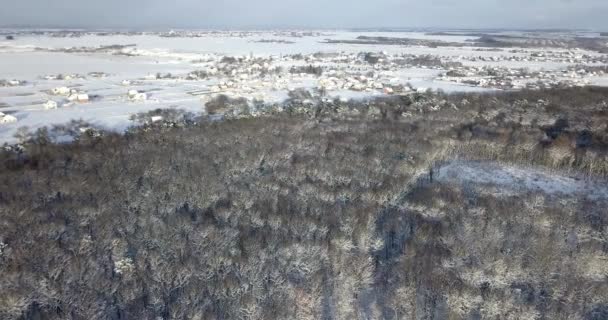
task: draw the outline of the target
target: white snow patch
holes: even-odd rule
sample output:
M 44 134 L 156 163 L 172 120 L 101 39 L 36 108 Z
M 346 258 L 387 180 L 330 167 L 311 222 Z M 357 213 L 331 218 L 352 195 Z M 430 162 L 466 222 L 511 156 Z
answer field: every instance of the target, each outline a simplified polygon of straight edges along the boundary
M 591 180 L 585 177 L 564 175 L 547 171 L 542 169 L 500 164 L 495 162 L 475 161 L 454 161 L 439 167 L 436 173 L 436 180 L 443 183 L 473 184 L 481 186 L 493 186 L 497 188 L 500 194 L 507 194 L 533 192 L 541 192 L 551 195 L 585 196 L 591 199 L 608 199 L 608 181 Z

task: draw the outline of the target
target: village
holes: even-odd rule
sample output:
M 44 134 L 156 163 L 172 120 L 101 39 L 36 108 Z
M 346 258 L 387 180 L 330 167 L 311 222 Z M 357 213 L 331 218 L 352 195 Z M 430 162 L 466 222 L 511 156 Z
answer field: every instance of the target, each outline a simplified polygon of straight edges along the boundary
M 319 53 L 308 55 L 300 54 L 270 57 L 207 55 L 191 62 L 197 70 L 184 74 L 149 74 L 139 79 L 124 79 L 120 83 L 123 87 L 161 80 L 179 82 L 205 82 L 200 90 L 188 91 L 192 95 L 206 97 L 216 94 L 224 94 L 236 97 L 243 97 L 251 101 L 255 99 L 263 101 L 269 92 L 288 92 L 302 87 L 328 94 L 335 92 L 366 92 L 372 94 L 403 94 L 426 91 L 426 87 L 415 87 L 408 82 L 412 77 L 400 77 L 401 71 L 413 68 L 438 71 L 432 80 L 455 83 L 468 86 L 496 89 L 535 89 L 568 86 L 578 86 L 590 84 L 589 78 L 605 76 L 605 70 L 587 71 L 585 66 L 605 63 L 607 58 L 567 52 L 530 53 L 524 56 L 458 57 L 406 54 L 389 54 L 385 52 L 335 53 Z M 66 99 L 52 98 L 43 104 L 46 110 L 90 101 L 89 94 L 64 86 L 52 88 L 49 95 Z M 529 71 L 529 69 L 500 66 L 501 62 L 530 62 L 568 63 L 567 68 Z M 44 80 L 59 81 L 85 80 L 89 78 L 105 78 L 111 75 L 102 72 L 91 72 L 87 74 L 54 74 L 40 76 Z M 145 101 L 148 97 L 143 93 L 136 93 L 127 89 L 127 101 Z M 26 85 L 26 80 L 0 80 L 1 87 Z M 137 49 L 115 46 L 121 54 L 137 55 Z M 496 64 L 475 66 L 468 63 L 489 62 Z M 509 53 L 528 53 L 523 50 L 513 51 Z
M 375 95 L 384 94 L 388 95 L 427 91 L 428 87 L 414 87 L 409 81 L 412 77 L 402 77 L 402 71 L 414 68 L 436 72 L 432 80 L 474 87 L 503 90 L 581 86 L 590 84 L 593 77 L 601 77 L 606 74 L 604 70 L 587 71 L 586 66 L 604 63 L 606 58 L 578 54 L 574 52 L 560 53 L 549 52 L 545 54 L 532 53 L 526 56 L 458 57 L 454 59 L 444 56 L 402 54 L 392 55 L 385 52 L 371 53 L 321 53 L 263 57 L 208 55 L 193 62 L 197 70 L 184 74 L 149 74 L 139 79 L 123 79 L 120 84 L 126 87 L 161 81 L 171 81 L 177 83 L 203 83 L 198 90 L 187 91 L 191 95 L 201 97 L 202 103 L 221 93 L 236 98 L 241 97 L 251 101 L 268 101 L 272 93 L 287 93 L 299 88 L 305 88 L 326 95 L 338 92 L 348 96 L 347 92 Z M 495 65 L 473 66 L 465 63 L 479 61 L 498 63 L 506 61 L 568 63 L 565 69 L 532 70 Z M 49 109 L 81 103 L 90 102 L 87 93 L 64 87 L 53 88 L 52 95 L 67 97 L 62 101 L 48 100 L 45 109 Z M 42 78 L 49 80 L 65 80 L 108 77 L 107 73 L 99 73 L 60 75 L 47 75 Z M 130 89 L 126 94 L 126 101 L 147 101 L 148 94 Z M 13 79 L 12 84 L 18 85 Z
M 408 33 L 400 37 L 361 36 L 357 33 L 322 31 L 201 31 L 173 30 L 167 32 L 17 31 L 10 34 L 13 40 L 0 43 L 0 56 L 24 52 L 33 57 L 49 55 L 63 62 L 43 73 L 33 69 L 25 73 L 17 69 L 12 73 L 0 74 L 0 109 L 4 114 L 0 129 L 6 136 L 21 126 L 40 126 L 39 117 L 69 120 L 71 114 L 85 115 L 87 121 L 109 126 L 119 121 L 121 129 L 128 126 L 130 115 L 147 110 L 161 108 L 183 108 L 187 111 L 206 114 L 207 104 L 221 96 L 245 102 L 254 110 L 260 111 L 298 96 L 308 105 L 317 101 L 363 99 L 380 96 L 407 95 L 432 91 L 455 92 L 488 92 L 504 90 L 534 90 L 593 85 L 608 85 L 608 55 L 580 48 L 498 47 L 475 47 L 459 36 Z M 162 48 L 166 41 L 178 41 L 179 46 Z M 390 45 L 366 44 L 361 42 L 388 41 Z M 353 41 L 326 41 L 332 38 L 349 38 Z M 431 45 L 430 42 L 449 43 L 446 47 Z M 214 45 L 209 48 L 197 49 L 199 45 Z M 403 40 L 418 37 L 421 41 Z

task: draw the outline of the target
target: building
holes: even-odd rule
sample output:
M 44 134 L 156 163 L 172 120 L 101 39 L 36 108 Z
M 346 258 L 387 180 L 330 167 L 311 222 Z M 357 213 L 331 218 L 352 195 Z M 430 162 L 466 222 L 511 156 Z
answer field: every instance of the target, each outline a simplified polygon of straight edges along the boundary
M 3 113 L 0 112 L 0 124 L 5 124 L 14 123 L 18 121 L 19 120 L 15 117 L 11 115 L 7 115 Z
M 82 102 L 80 103 L 88 102 L 89 100 L 89 95 L 85 93 L 81 93 L 77 95 L 77 102 Z
M 58 107 L 58 103 L 54 101 L 50 100 L 43 104 L 44 109 L 46 110 L 57 109 Z
M 53 89 L 52 92 L 55 95 L 69 95 L 71 92 L 70 88 L 66 87 L 58 87 Z
M 128 95 L 129 100 L 134 101 L 146 101 L 147 99 L 148 98 L 146 93 L 141 93 L 136 90 L 129 90 L 127 95 Z
M 89 95 L 85 93 L 72 93 L 68 98 L 68 100 L 72 102 L 85 103 L 89 101 Z

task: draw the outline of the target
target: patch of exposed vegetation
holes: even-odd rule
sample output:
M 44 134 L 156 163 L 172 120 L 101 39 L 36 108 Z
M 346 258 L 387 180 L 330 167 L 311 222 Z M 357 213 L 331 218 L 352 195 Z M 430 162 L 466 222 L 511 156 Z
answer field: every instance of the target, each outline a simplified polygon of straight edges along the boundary
M 320 66 L 308 65 L 306 66 L 292 66 L 289 71 L 290 73 L 295 74 L 302 74 L 300 73 L 310 74 L 318 76 L 321 76 L 323 73 L 323 68 Z
M 467 44 L 455 42 L 451 42 L 436 40 L 417 39 L 409 38 L 387 37 L 365 36 L 359 36 L 354 40 L 344 40 L 326 39 L 325 43 L 334 43 L 355 44 L 378 45 L 391 45 L 414 46 L 423 46 L 434 47 L 447 46 L 460 47 L 467 46 Z
M 293 44 L 296 42 L 280 39 L 261 39 L 254 42 L 259 43 L 268 43 L 285 44 Z
M 503 35 L 483 35 L 477 39 L 468 40 L 478 46 L 483 46 L 507 48 L 513 47 L 524 48 L 564 48 L 568 49 L 581 48 L 597 51 L 603 53 L 607 51 L 605 40 L 600 38 L 582 37 L 561 38 L 541 37 L 523 37 Z
M 214 98 L 205 104 L 205 109 L 209 115 L 213 115 L 222 114 L 222 115 L 238 113 L 243 113 L 248 114 L 249 110 L 249 105 L 246 99 L 242 98 L 236 98 L 230 97 L 226 95 L 219 95 Z

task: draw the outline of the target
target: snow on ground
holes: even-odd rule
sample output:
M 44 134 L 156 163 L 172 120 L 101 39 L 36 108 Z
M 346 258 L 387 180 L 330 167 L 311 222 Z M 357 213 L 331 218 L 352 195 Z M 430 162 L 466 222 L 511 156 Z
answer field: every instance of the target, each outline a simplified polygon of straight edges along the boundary
M 320 65 L 337 71 L 342 85 L 370 72 L 378 73 L 381 77 L 372 79 L 384 85 L 411 85 L 414 89 L 421 88 L 440 89 L 448 92 L 494 90 L 480 86 L 473 86 L 440 79 L 440 75 L 447 71 L 441 68 L 393 67 L 389 70 L 381 70 L 355 60 L 358 54 L 366 52 L 384 52 L 390 55 L 431 55 L 447 62 L 460 62 L 467 66 L 482 66 L 558 70 L 569 67 L 563 60 L 550 58 L 540 61 L 523 61 L 539 49 L 488 51 L 470 47 L 437 47 L 325 43 L 325 39 L 354 40 L 359 36 L 411 38 L 464 43 L 473 37 L 458 35 L 430 35 L 420 32 L 356 32 L 331 30 L 314 32 L 303 36 L 292 36 L 290 32 L 261 31 L 257 32 L 209 32 L 200 37 L 162 37 L 154 33 L 104 36 L 89 34 L 78 37 L 52 37 L 48 35 L 21 34 L 13 41 L 0 41 L 0 80 L 26 80 L 26 85 L 0 87 L 0 111 L 18 118 L 18 122 L 0 125 L 0 143 L 14 141 L 13 135 L 19 127 L 27 126 L 31 129 L 63 123 L 80 118 L 112 129 L 121 130 L 129 124 L 128 119 L 131 114 L 158 108 L 177 107 L 200 113 L 208 95 L 198 96 L 189 93 L 207 91 L 224 83 L 231 82 L 241 75 L 215 75 L 205 79 L 184 79 L 187 74 L 196 70 L 208 70 L 216 66 L 223 56 L 250 56 L 267 59 L 272 67 L 283 67 L 283 73 L 260 79 L 241 80 L 236 87 L 222 88 L 221 92 L 253 99 L 261 95 L 266 103 L 279 102 L 286 98 L 288 89 L 303 87 L 310 89 L 318 87 L 320 79 L 310 75 L 292 75 L 287 71 L 293 66 Z M 98 97 L 88 102 L 52 110 L 44 110 L 43 105 L 49 99 L 60 103 L 66 98 L 49 94 L 53 88 L 65 86 Z M 383 87 L 356 91 L 337 86 L 328 92 L 329 96 L 359 99 L 383 94 Z M 349 61 L 338 61 L 318 59 L 311 62 L 291 59 L 285 55 L 301 54 L 308 55 L 316 52 L 341 53 Z M 129 45 L 119 56 L 110 51 L 90 53 L 61 52 L 67 48 L 94 48 L 113 45 Z M 130 89 L 145 92 L 150 98 L 146 101 L 132 102 L 125 96 Z M 86 78 L 66 80 L 45 80 L 44 75 L 79 74 Z M 149 79 L 157 73 L 178 75 L 176 79 Z M 607 85 L 608 75 L 591 78 L 593 83 Z M 597 57 L 597 53 L 579 50 L 575 54 Z M 104 72 L 104 77 L 89 76 L 89 72 Z M 566 50 L 554 49 L 552 54 L 567 54 Z M 285 41 L 290 43 L 258 42 L 261 40 Z M 133 84 L 124 85 L 125 79 Z M 514 57 L 519 61 L 507 61 Z
M 308 54 L 323 51 L 336 51 L 336 46 L 341 51 L 353 52 L 368 51 L 377 51 L 379 47 L 372 45 L 353 45 L 343 44 L 338 46 L 322 43 L 325 39 L 346 40 L 354 40 L 360 36 L 376 37 L 378 36 L 460 42 L 464 42 L 473 37 L 453 36 L 434 36 L 419 32 L 364 32 L 332 31 L 330 32 L 323 32 L 318 36 L 293 37 L 275 35 L 271 32 L 259 32 L 246 36 L 227 36 L 223 33 L 215 34 L 211 33 L 204 37 L 189 38 L 185 37 L 162 38 L 152 34 L 146 35 L 117 35 L 107 36 L 87 35 L 80 37 L 53 38 L 46 36 L 35 35 L 20 37 L 13 41 L 0 41 L 0 46 L 23 47 L 33 46 L 45 48 L 89 47 L 115 45 L 127 45 L 136 44 L 138 49 L 162 52 L 166 50 L 171 52 L 186 53 L 220 53 L 230 55 L 240 55 L 252 53 L 257 55 Z M 291 44 L 264 43 L 254 42 L 262 39 L 282 40 L 295 42 Z M 394 46 L 387 46 L 381 50 L 392 51 L 401 51 L 403 48 L 390 48 Z
M 485 191 L 489 191 L 499 195 L 512 195 L 520 193 L 541 192 L 548 195 L 582 197 L 586 197 L 592 200 L 603 199 L 608 200 L 608 181 L 590 180 L 584 177 L 551 172 L 537 168 L 509 165 L 486 161 L 453 161 L 439 167 L 436 171 L 436 182 L 451 183 L 483 187 Z
M 149 73 L 185 72 L 193 70 L 190 66 L 186 65 L 173 64 L 169 62 L 145 57 L 132 58 L 124 56 L 117 56 L 102 54 L 72 54 L 60 52 L 45 52 L 41 51 L 16 53 L 12 52 L 4 52 L 0 51 L 0 79 L 15 79 L 31 81 L 35 81 L 43 75 L 60 73 L 64 74 L 79 73 L 85 75 L 90 72 L 104 72 L 110 74 L 129 76 L 143 76 Z

